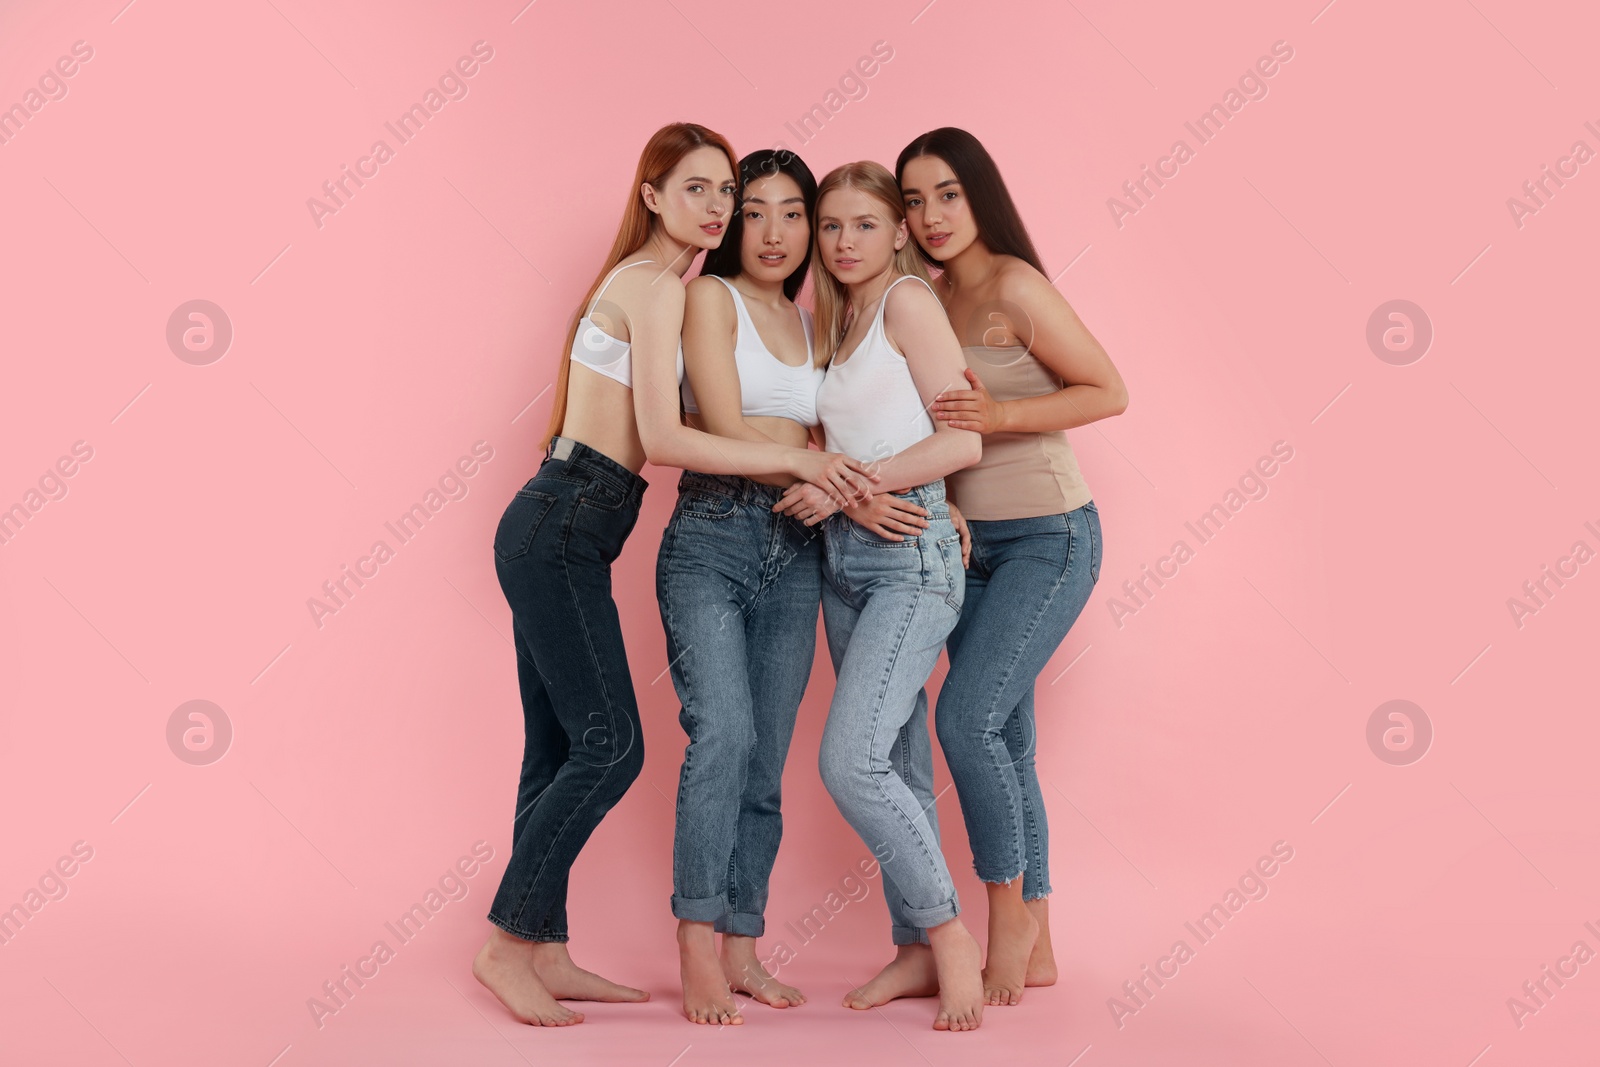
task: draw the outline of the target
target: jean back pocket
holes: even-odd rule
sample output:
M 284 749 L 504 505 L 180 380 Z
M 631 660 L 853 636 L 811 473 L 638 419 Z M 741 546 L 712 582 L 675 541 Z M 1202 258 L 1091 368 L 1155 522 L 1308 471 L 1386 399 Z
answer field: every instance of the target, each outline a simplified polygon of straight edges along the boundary
M 509 562 L 525 554 L 529 549 L 535 534 L 557 499 L 553 494 L 525 488 L 518 491 L 504 512 L 497 528 L 493 546 L 496 559 L 501 562 Z

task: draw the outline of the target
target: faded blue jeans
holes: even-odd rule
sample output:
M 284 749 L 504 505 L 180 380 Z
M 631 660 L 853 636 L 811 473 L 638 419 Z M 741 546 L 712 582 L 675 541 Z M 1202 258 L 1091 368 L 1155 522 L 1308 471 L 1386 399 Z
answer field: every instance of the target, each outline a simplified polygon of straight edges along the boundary
M 821 583 L 821 538 L 818 530 L 771 509 L 784 490 L 743 478 L 685 471 L 680 478 L 678 502 L 663 535 L 655 577 L 671 675 L 681 706 L 679 721 L 688 737 L 677 795 L 673 858 L 673 915 L 680 919 L 713 923 L 718 932 L 761 937 L 771 875 L 782 835 L 781 780 L 798 710 L 813 664 Z
M 926 718 L 926 683 L 961 612 L 965 585 L 958 534 L 951 523 L 942 478 L 896 495 L 927 508 L 928 525 L 919 536 L 889 542 L 838 513 L 825 520 L 822 606 L 828 643 L 837 681 L 821 744 L 819 762 L 822 780 L 841 812 L 879 861 L 896 945 L 927 939 L 922 931 L 958 916 L 958 898 L 940 847 L 932 784 L 932 757 Z

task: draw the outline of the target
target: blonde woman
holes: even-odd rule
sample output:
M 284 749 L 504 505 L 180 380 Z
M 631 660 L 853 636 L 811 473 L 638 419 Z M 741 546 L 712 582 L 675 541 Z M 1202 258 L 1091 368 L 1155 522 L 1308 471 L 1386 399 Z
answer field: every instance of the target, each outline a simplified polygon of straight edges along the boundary
M 926 526 L 883 517 L 854 502 L 823 523 L 823 608 L 826 634 L 837 679 L 819 754 L 822 780 L 842 813 L 880 862 L 898 955 L 876 978 L 845 996 L 845 1005 L 862 1010 L 898 996 L 940 996 L 934 1029 L 954 1031 L 974 1030 L 981 1022 L 983 995 L 978 944 L 959 918 L 957 896 L 938 843 L 924 687 L 961 609 L 964 587 L 961 539 L 944 498 L 944 477 L 980 458 L 981 439 L 971 431 L 933 422 L 925 410 L 939 391 L 963 381 L 964 359 L 908 233 L 897 184 L 880 164 L 862 161 L 836 168 L 818 186 L 816 313 L 819 342 L 833 354 L 816 400 L 827 448 L 873 464 L 887 493 L 924 514 Z M 811 493 L 799 486 L 786 494 L 798 508 Z

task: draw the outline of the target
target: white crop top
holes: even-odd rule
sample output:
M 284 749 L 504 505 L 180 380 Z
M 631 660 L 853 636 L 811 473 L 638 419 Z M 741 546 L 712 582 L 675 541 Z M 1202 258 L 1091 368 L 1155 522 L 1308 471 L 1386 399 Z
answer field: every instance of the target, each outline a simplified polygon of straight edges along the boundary
M 885 335 L 883 323 L 886 304 L 894 286 L 915 275 L 904 275 L 888 285 L 869 330 L 842 364 L 835 365 L 838 353 L 831 359 L 815 404 L 825 433 L 826 451 L 838 452 L 864 462 L 889 458 L 936 432 L 904 357 L 891 347 Z
M 631 343 L 616 338 L 602 330 L 591 318 L 594 306 L 593 301 L 578 325 L 571 352 L 572 360 L 631 389 Z M 594 296 L 597 301 L 615 274 L 628 267 L 655 261 L 644 260 L 616 267 L 608 276 Z M 684 358 L 680 339 L 676 361 L 677 380 L 681 383 L 684 378 Z
M 772 416 L 788 418 L 808 427 L 817 425 L 816 395 L 825 375 L 825 369 L 814 364 L 814 331 L 811 311 L 798 307 L 807 341 L 807 362 L 800 365 L 788 365 L 772 354 L 762 341 L 740 292 L 727 278 L 713 275 L 726 285 L 733 297 L 737 314 L 737 328 L 734 353 L 740 386 L 742 414 L 746 416 Z M 689 413 L 698 413 L 690 382 L 685 378 L 680 389 L 684 410 Z

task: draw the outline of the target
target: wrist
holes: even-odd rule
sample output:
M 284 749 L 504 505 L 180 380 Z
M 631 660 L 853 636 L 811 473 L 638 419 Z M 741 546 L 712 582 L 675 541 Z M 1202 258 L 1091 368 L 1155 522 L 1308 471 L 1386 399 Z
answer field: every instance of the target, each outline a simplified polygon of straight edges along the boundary
M 1015 408 L 1013 403 L 1009 401 L 995 401 L 998 410 L 997 425 L 997 431 L 1003 432 L 1011 430 L 1015 421 Z

